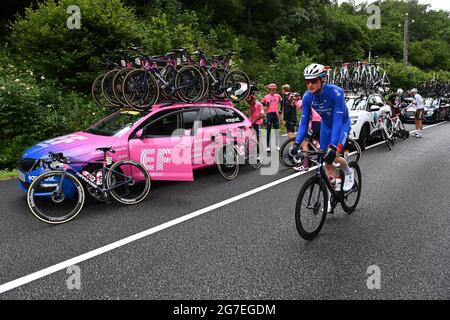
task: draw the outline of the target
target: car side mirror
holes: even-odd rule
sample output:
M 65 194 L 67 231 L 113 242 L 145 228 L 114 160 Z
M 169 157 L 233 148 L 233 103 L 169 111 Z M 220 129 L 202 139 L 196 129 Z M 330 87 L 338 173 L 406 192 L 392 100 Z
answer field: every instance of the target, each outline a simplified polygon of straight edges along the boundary
M 136 137 L 139 139 L 143 139 L 143 129 L 141 129 L 136 132 Z
M 371 105 L 370 107 L 370 111 L 379 111 L 380 110 L 380 106 L 376 105 Z

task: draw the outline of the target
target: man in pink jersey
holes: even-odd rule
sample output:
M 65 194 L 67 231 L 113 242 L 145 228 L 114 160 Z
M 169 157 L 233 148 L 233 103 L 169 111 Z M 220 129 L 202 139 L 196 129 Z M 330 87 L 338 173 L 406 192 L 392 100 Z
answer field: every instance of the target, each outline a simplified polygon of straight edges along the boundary
M 278 132 L 279 128 L 279 117 L 278 119 L 279 111 L 279 105 L 282 101 L 282 97 L 276 93 L 277 86 L 273 82 L 267 86 L 269 93 L 262 99 L 262 104 L 267 107 L 266 114 L 267 141 L 267 152 L 270 152 L 270 137 L 272 125 L 275 130 L 275 135 L 276 147 L 278 151 L 280 150 L 279 143 L 279 136 Z
M 250 121 L 252 122 L 252 126 L 253 128 L 256 132 L 258 142 L 260 141 L 259 140 L 262 128 L 264 116 L 265 115 L 263 106 L 258 100 L 256 96 L 252 94 L 250 94 L 247 98 L 246 100 L 249 105 L 249 109 Z

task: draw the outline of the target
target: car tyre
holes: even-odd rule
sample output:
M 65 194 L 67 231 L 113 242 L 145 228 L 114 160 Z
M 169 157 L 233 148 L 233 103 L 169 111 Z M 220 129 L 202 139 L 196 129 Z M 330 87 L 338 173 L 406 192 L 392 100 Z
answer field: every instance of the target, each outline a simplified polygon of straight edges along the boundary
M 360 136 L 359 134 L 359 138 L 357 141 L 362 151 L 363 151 L 366 149 L 368 136 L 368 130 L 367 125 L 364 125 L 361 129 Z

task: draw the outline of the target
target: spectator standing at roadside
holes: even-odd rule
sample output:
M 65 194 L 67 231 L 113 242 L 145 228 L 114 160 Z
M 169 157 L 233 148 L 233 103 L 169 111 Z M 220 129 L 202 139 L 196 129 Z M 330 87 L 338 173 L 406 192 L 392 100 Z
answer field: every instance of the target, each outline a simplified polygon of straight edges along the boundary
M 415 107 L 416 111 L 415 116 L 415 125 L 417 132 L 413 135 L 418 138 L 422 138 L 423 130 L 423 125 L 422 120 L 423 122 L 424 108 L 424 101 L 421 95 L 419 93 L 418 95 L 418 90 L 414 88 L 410 91 L 412 96 L 414 97 L 414 99 L 412 103 Z
M 256 133 L 258 143 L 260 138 L 262 128 L 264 116 L 265 115 L 263 105 L 259 102 L 257 98 L 254 94 L 250 94 L 247 98 L 246 100 L 249 105 L 249 109 L 250 121 L 251 119 L 253 129 L 257 132 Z
M 403 101 L 403 91 L 400 87 L 395 94 L 393 93 L 388 94 L 385 98 L 386 102 L 391 106 L 392 115 L 393 117 L 398 116 L 401 110 L 401 104 Z
M 262 104 L 267 107 L 266 114 L 267 141 L 267 152 L 270 152 L 270 143 L 271 131 L 272 125 L 275 130 L 275 137 L 276 147 L 278 151 L 280 150 L 279 143 L 279 120 L 278 116 L 279 112 L 279 105 L 282 101 L 282 97 L 276 93 L 277 88 L 276 84 L 272 83 L 267 86 L 269 93 L 262 99 Z
M 286 84 L 282 86 L 283 101 L 282 105 L 283 117 L 283 125 L 287 128 L 288 139 L 294 137 L 296 133 L 297 117 L 297 112 L 295 103 L 294 98 L 294 94 L 290 92 L 290 85 Z

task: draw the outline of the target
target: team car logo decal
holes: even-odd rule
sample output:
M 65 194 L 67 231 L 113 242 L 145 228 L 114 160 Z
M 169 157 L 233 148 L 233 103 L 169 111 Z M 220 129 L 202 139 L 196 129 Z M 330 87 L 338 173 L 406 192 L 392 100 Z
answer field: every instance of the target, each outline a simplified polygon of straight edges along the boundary
M 171 148 L 163 148 L 159 149 L 151 148 L 149 149 L 142 149 L 141 152 L 140 161 L 144 168 L 149 171 L 154 171 L 156 168 L 156 171 L 163 171 L 165 163 L 171 163 L 172 161 L 171 157 L 166 155 L 171 155 Z

